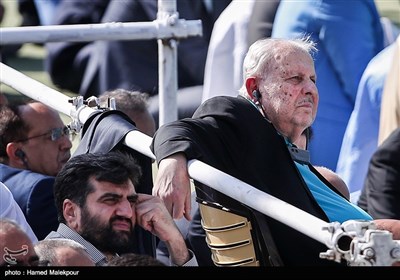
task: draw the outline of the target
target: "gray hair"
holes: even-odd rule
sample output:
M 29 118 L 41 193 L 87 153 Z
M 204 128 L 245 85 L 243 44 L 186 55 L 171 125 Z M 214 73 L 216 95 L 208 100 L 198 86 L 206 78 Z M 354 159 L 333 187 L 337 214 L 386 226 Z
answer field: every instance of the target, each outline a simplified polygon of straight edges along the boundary
M 79 243 L 73 240 L 64 238 L 57 238 L 53 239 L 46 239 L 38 241 L 34 246 L 35 251 L 38 256 L 41 263 L 47 262 L 47 266 L 58 266 L 58 262 L 57 249 L 62 248 L 68 247 L 73 249 L 77 251 L 81 251 L 87 252 L 85 247 Z
M 117 89 L 113 90 L 107 91 L 100 95 L 99 100 L 101 106 L 106 106 L 109 98 L 115 98 L 116 105 L 117 109 L 123 112 L 133 111 L 134 112 L 141 113 L 145 112 L 148 108 L 149 104 L 148 105 L 149 94 L 144 92 L 126 90 L 124 89 Z
M 279 54 L 283 55 L 290 50 L 297 49 L 306 52 L 312 56 L 316 51 L 317 53 L 316 43 L 311 40 L 309 35 L 301 38 L 292 39 L 270 38 L 261 39 L 255 42 L 250 46 L 243 63 L 243 85 L 239 90 L 239 94 L 246 97 L 247 93 L 246 89 L 245 82 L 248 77 L 254 77 L 262 79 L 271 71 L 274 64 L 276 55 Z

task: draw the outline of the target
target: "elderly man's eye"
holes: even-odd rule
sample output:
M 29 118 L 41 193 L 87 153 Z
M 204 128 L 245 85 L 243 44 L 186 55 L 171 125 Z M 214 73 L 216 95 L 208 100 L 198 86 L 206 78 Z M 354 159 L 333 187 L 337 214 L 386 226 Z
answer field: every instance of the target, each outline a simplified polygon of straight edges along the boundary
M 291 76 L 293 77 L 289 77 L 286 81 L 292 84 L 297 84 L 301 83 L 303 79 L 301 78 L 303 77 L 297 76 Z

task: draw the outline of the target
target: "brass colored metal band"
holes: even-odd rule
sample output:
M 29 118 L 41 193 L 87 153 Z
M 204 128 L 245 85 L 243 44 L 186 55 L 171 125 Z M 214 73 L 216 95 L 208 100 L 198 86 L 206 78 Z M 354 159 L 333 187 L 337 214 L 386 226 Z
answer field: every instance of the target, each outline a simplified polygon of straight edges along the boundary
M 216 266 L 259 266 L 259 262 L 256 258 L 256 255 L 253 240 L 251 233 L 252 227 L 250 221 L 245 217 L 233 213 L 221 208 L 221 209 L 201 203 L 199 204 L 202 220 L 202 226 L 206 233 L 206 241 L 212 252 L 212 260 Z

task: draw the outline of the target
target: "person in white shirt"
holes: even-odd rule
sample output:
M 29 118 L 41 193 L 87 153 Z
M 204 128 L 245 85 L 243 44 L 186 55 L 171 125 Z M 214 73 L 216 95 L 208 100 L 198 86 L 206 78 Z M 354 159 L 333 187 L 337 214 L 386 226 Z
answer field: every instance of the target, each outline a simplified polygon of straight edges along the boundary
M 253 10 L 254 0 L 241 1 L 239 0 L 233 0 L 225 9 L 218 18 L 214 25 L 208 50 L 205 69 L 202 99 L 202 102 L 214 96 L 218 95 L 237 96 L 243 80 L 242 73 L 242 65 L 245 54 L 248 48 L 247 37 L 247 29 L 250 17 Z
M 14 199 L 14 198 L 7 186 L 0 182 L 0 218 L 6 218 L 15 221 L 24 231 L 28 235 L 34 245 L 38 240 L 32 229 L 28 223 L 21 209 Z

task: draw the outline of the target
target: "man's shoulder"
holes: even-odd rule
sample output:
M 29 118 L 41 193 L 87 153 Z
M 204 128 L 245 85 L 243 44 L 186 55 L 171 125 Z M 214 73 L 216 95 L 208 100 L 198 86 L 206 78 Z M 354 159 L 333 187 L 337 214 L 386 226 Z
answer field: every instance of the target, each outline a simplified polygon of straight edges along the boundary
M 231 96 L 216 96 L 205 101 L 196 111 L 193 116 L 195 118 L 203 118 L 209 116 L 232 121 L 255 119 L 263 120 L 263 118 L 253 103 L 240 95 L 235 97 Z
M 31 186 L 47 184 L 52 185 L 54 184 L 55 177 L 42 174 L 33 172 L 29 170 L 20 169 L 11 167 L 0 163 L 0 180 L 10 188 L 16 185 Z
M 202 103 L 196 112 L 195 112 L 194 116 L 195 118 L 197 113 L 198 114 L 203 112 L 208 111 L 211 113 L 216 113 L 221 111 L 238 110 L 238 108 L 240 108 L 244 106 L 250 105 L 250 102 L 245 99 L 244 97 L 240 96 L 235 97 L 231 96 L 215 96 Z
M 234 103 L 234 104 L 238 102 L 239 103 L 245 100 L 245 98 L 239 95 L 237 96 L 230 96 L 218 95 L 220 96 L 215 96 L 207 100 L 202 104 L 213 103 L 222 103 L 220 102 L 227 103 Z
M 47 178 L 54 178 L 53 176 L 49 176 L 44 174 L 34 172 L 30 170 L 25 169 L 21 169 L 12 167 L 5 164 L 1 164 L 0 162 L 0 170 L 1 170 L 7 173 L 5 174 L 17 175 L 22 174 L 25 176 L 31 176 Z M 2 172 L 1 174 L 3 174 Z

